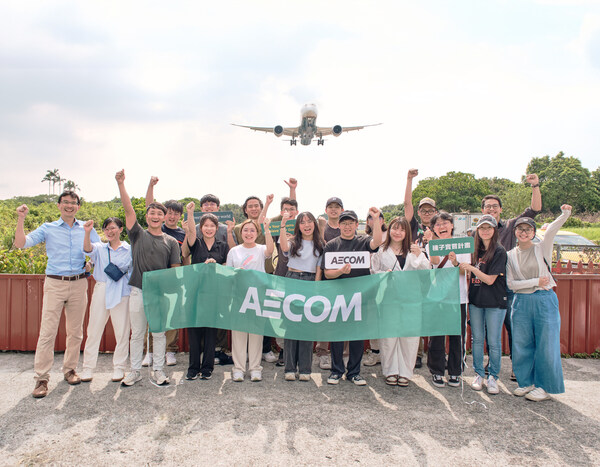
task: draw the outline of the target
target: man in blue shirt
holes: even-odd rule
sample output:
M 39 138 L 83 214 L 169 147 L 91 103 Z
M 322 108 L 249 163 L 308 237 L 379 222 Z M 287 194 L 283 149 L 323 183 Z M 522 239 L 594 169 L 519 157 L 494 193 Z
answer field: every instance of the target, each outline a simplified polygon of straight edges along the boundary
M 46 397 L 48 390 L 49 373 L 53 363 L 55 341 L 63 308 L 65 309 L 66 334 L 66 347 L 62 369 L 66 381 L 72 385 L 79 384 L 81 380 L 75 371 L 79 360 L 80 348 L 83 336 L 83 322 L 87 304 L 87 290 L 88 282 L 85 275 L 85 256 L 83 250 L 84 229 L 82 221 L 76 220 L 75 216 L 80 207 L 80 198 L 75 192 L 65 191 L 59 196 L 57 205 L 61 215 L 59 220 L 44 224 L 26 236 L 24 230 L 24 220 L 29 210 L 25 204 L 17 208 L 18 218 L 14 245 L 19 248 L 28 248 L 42 242 L 46 242 L 46 251 L 48 258 L 44 288 L 42 316 L 34 363 L 36 385 L 32 395 L 37 398 Z M 98 234 L 93 230 L 91 237 L 94 242 L 100 241 Z

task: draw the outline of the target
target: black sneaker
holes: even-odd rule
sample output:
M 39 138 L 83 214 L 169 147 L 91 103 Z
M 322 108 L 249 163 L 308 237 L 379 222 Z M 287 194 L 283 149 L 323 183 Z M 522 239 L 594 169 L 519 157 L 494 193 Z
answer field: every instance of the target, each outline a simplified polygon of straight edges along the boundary
M 194 380 L 198 378 L 198 372 L 197 372 L 194 370 L 188 370 L 186 376 L 186 380 Z
M 417 357 L 416 359 L 415 368 L 417 368 L 417 369 L 422 367 L 422 359 L 421 357 Z
M 448 379 L 448 383 L 447 381 L 448 386 L 455 387 L 459 387 L 460 385 L 460 380 L 459 376 L 449 376 Z
M 215 364 L 224 365 L 228 365 L 233 364 L 233 360 L 231 356 L 227 355 L 224 351 L 219 351 L 215 353 Z
M 211 378 L 212 374 L 210 371 L 204 371 L 206 372 L 202 372 L 201 376 L 199 377 L 203 380 L 209 380 Z
M 284 353 L 283 349 L 279 354 L 278 360 L 277 361 L 275 365 L 279 367 L 281 367 L 285 366 L 283 351 Z
M 367 384 L 366 380 L 359 375 L 354 375 L 356 376 L 352 376 L 350 379 L 351 382 L 358 386 L 363 386 L 367 385 Z
M 511 371 L 510 379 L 511 381 L 515 381 L 517 380 L 515 375 L 514 372 L 515 371 Z
M 342 377 L 341 375 L 337 374 L 331 373 L 327 380 L 327 383 L 333 385 L 337 385 Z
M 443 387 L 446 385 L 442 376 L 436 374 L 432 374 L 432 384 L 437 387 Z

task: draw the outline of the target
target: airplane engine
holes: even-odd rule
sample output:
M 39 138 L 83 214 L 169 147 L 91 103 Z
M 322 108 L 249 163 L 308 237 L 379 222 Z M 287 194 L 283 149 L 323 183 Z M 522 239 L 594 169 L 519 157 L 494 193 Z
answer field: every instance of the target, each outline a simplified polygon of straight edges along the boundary
M 332 129 L 332 134 L 336 137 L 340 136 L 341 135 L 343 130 L 341 125 L 335 125 Z
M 278 126 L 275 126 L 273 131 L 275 135 L 275 136 L 279 137 L 282 136 L 283 132 L 284 131 L 282 126 L 280 125 L 276 125 Z

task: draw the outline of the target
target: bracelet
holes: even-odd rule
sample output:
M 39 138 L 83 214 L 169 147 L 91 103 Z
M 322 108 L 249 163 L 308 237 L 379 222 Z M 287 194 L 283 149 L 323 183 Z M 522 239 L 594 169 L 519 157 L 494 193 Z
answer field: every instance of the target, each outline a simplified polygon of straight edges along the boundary
M 531 185 L 532 188 L 540 187 L 540 184 L 538 183 L 534 185 Z

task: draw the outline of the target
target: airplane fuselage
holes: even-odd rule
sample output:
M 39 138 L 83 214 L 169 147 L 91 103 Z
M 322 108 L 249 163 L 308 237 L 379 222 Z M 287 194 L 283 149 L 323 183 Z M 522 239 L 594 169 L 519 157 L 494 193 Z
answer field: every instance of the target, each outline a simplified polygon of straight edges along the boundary
M 300 143 L 303 145 L 310 145 L 317 132 L 316 117 L 317 119 L 317 107 L 313 104 L 308 104 L 303 106 L 301 110 L 301 123 L 298 129 L 299 133 Z

